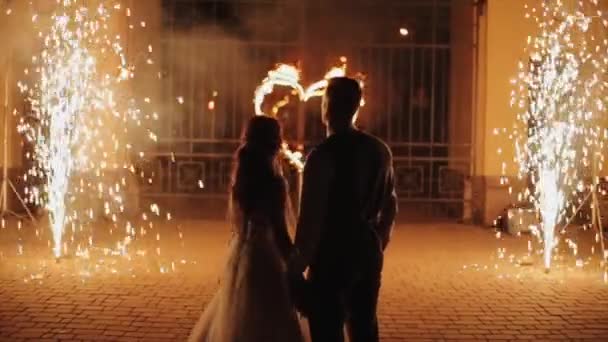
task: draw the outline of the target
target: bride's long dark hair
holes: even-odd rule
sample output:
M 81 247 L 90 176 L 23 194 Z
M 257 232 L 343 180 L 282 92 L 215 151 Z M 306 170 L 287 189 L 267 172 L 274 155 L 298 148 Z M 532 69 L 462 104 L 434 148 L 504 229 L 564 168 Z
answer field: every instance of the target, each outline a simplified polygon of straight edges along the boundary
M 235 153 L 231 189 L 230 203 L 232 217 L 241 216 L 247 219 L 262 219 L 274 221 L 278 218 L 284 220 L 287 214 L 288 206 L 286 186 L 278 159 L 282 140 L 281 128 L 279 123 L 276 119 L 266 116 L 256 116 L 250 119 L 242 137 L 241 145 Z

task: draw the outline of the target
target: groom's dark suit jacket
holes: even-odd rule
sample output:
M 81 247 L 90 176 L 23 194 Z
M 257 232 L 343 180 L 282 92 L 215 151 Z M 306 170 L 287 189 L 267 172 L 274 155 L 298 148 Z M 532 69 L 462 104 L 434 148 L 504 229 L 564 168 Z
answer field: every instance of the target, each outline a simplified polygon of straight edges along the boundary
M 303 189 L 295 243 L 299 261 L 299 268 L 313 265 L 326 255 L 335 252 L 323 253 L 332 250 L 337 252 L 349 247 L 349 238 L 358 234 L 359 222 L 365 222 L 375 232 L 383 251 L 388 243 L 397 209 L 397 201 L 395 192 L 391 152 L 387 145 L 377 138 L 356 129 L 352 129 L 333 134 L 312 151 L 307 159 L 304 172 Z M 331 259 L 331 255 L 323 258 Z

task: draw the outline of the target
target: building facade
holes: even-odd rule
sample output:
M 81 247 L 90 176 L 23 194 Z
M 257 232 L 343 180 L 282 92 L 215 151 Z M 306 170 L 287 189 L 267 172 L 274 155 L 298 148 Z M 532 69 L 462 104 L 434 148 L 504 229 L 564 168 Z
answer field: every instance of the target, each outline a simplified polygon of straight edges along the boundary
M 132 90 L 134 94 L 150 97 L 161 116 L 158 132 L 159 142 L 142 168 L 154 175 L 154 182 L 141 188 L 147 196 L 200 197 L 224 198 L 228 188 L 232 153 L 237 146 L 243 124 L 253 113 L 252 99 L 255 88 L 275 64 L 281 62 L 298 64 L 305 83 L 320 79 L 329 68 L 341 64 L 341 58 L 346 56 L 348 73 L 365 73 L 365 104 L 361 112 L 360 125 L 388 142 L 394 152 L 397 186 L 403 212 L 421 212 L 490 225 L 511 201 L 507 186 L 501 183 L 503 161 L 513 160 L 513 144 L 507 137 L 493 134 L 496 128 L 510 127 L 516 115 L 510 107 L 511 80 L 515 75 L 528 36 L 534 34 L 536 26 L 524 17 L 525 0 L 407 0 L 379 1 L 208 0 L 122 0 L 133 15 L 116 19 L 116 29 L 125 39 L 131 64 L 143 63 L 137 55 L 151 46 L 155 53 L 158 72 L 139 78 Z M 5 1 L 5 6 L 13 6 L 13 13 L 0 23 L 0 38 L 21 57 L 0 60 L 0 75 L 9 75 L 9 108 L 19 107 L 22 100 L 15 87 L 14 74 L 22 71 L 34 49 L 35 33 L 27 19 L 32 11 L 23 1 Z M 303 104 L 292 100 L 277 113 L 284 126 L 286 140 L 305 153 L 323 137 L 318 98 Z M 10 148 L 7 164 L 16 178 L 22 165 L 21 139 L 14 130 L 15 116 L 8 119 Z M 39 13 L 51 13 L 54 1 L 40 1 Z M 280 90 L 267 101 L 276 103 L 289 93 Z M 516 183 L 515 167 L 510 164 L 505 173 Z M 131 28 L 145 21 L 145 30 Z M 528 0 L 537 4 L 542 0 Z

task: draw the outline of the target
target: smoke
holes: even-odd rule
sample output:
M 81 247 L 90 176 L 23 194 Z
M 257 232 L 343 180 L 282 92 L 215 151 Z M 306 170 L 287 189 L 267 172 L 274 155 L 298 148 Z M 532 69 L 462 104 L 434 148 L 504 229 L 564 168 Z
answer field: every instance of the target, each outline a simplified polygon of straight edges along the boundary
M 163 110 L 171 114 L 169 118 L 172 122 L 163 128 L 171 127 L 172 132 L 165 132 L 164 136 L 221 139 L 237 139 L 245 121 L 254 114 L 252 102 L 253 93 L 269 70 L 274 68 L 277 62 L 297 64 L 303 69 L 302 82 L 306 85 L 323 77 L 329 68 L 339 64 L 339 53 L 327 59 L 315 56 L 319 51 L 324 49 L 322 43 L 307 51 L 300 37 L 300 13 L 294 8 L 257 6 L 246 10 L 240 9 L 237 16 L 225 8 L 220 24 L 217 20 L 206 23 L 207 17 L 200 18 L 196 25 L 186 26 L 175 25 L 172 31 L 166 27 L 163 51 L 168 51 L 163 57 L 163 73 L 166 77 L 164 83 L 171 95 L 164 94 Z M 305 106 L 315 122 L 318 130 L 322 130 L 319 114 L 319 103 L 316 99 L 307 105 L 300 104 L 296 96 L 289 96 L 290 103 L 283 107 L 279 115 L 287 138 L 295 139 L 297 115 L 300 106 Z M 290 94 L 290 89 L 278 89 L 266 98 L 264 109 L 268 114 L 273 104 Z M 179 104 L 178 98 L 183 98 L 185 103 Z M 213 100 L 213 110 L 208 104 Z M 313 26 L 310 31 L 314 34 L 316 30 Z
M 162 43 L 165 54 L 162 56 L 163 70 L 163 111 L 170 114 L 164 117 L 170 121 L 164 128 L 163 136 L 215 139 L 238 139 L 244 122 L 254 114 L 252 100 L 254 91 L 269 70 L 278 62 L 297 62 L 294 52 L 290 50 L 288 44 L 272 43 L 272 39 L 261 43 L 252 41 L 251 36 L 269 34 L 268 23 L 272 23 L 275 13 L 269 12 L 265 18 L 246 16 L 239 20 L 226 16 L 224 24 L 198 24 L 186 27 L 175 26 L 172 31 L 167 26 Z M 276 98 L 284 94 L 277 94 Z

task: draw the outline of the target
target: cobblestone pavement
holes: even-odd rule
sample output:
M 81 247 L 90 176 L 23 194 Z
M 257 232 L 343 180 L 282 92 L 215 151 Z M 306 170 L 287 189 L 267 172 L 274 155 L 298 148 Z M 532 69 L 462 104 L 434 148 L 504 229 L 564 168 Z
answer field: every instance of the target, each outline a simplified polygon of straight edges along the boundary
M 455 224 L 402 224 L 397 228 L 387 254 L 379 312 L 382 341 L 447 340 L 608 340 L 608 288 L 597 260 L 589 257 L 591 244 L 582 243 L 578 246 L 579 268 L 575 258 L 564 250 L 550 273 L 546 275 L 535 258 L 535 265 L 518 267 L 516 260 L 527 252 L 527 238 L 497 237 L 491 230 Z M 168 241 L 161 253 L 167 259 L 149 260 L 145 256 L 125 262 L 124 257 L 109 257 L 83 262 L 78 258 L 66 259 L 56 263 L 48 257 L 31 253 L 16 254 L 12 234 L 0 233 L 0 341 L 95 340 L 120 341 L 175 341 L 184 340 L 217 285 L 227 242 L 230 237 L 228 226 L 218 221 L 184 221 L 179 223 L 184 233 L 183 246 Z M 579 240 L 590 239 L 589 233 L 580 233 Z

